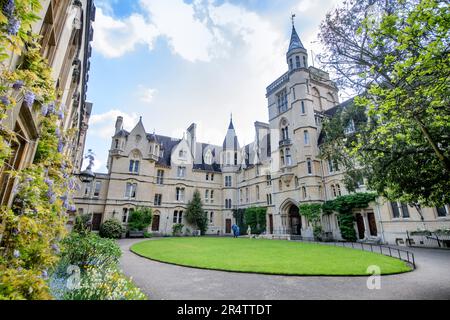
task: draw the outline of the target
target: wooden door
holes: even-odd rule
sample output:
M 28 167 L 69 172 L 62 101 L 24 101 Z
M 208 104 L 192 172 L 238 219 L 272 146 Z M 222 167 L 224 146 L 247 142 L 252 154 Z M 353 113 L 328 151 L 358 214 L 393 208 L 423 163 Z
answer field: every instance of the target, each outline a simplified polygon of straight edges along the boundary
M 226 229 L 225 233 L 229 234 L 230 232 L 231 234 L 231 219 L 226 219 Z
M 370 212 L 367 214 L 369 225 L 370 235 L 373 236 L 377 236 L 378 234 L 377 229 L 376 222 L 375 218 L 374 213 Z
M 92 230 L 95 231 L 99 231 L 102 219 L 102 214 L 100 213 L 95 213 L 93 214 L 92 223 Z
M 270 234 L 273 234 L 273 216 L 271 213 L 269 216 L 269 228 Z
M 159 231 L 160 220 L 160 216 L 159 215 L 155 215 L 153 216 L 152 227 L 152 231 Z
M 361 214 L 357 214 L 356 217 L 357 227 L 358 231 L 358 235 L 359 239 L 364 239 L 365 237 L 365 227 L 362 215 Z

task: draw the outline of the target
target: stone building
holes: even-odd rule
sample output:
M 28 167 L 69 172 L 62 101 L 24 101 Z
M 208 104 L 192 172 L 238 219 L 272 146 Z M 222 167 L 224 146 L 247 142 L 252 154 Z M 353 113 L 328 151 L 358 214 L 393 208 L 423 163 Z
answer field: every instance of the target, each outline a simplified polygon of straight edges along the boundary
M 240 146 L 237 133 L 231 120 L 222 146 L 208 145 L 197 141 L 195 123 L 190 126 L 182 138 L 173 138 L 146 132 L 141 120 L 130 132 L 124 130 L 122 125 L 123 119 L 118 116 L 109 154 L 107 174 L 97 174 L 95 180 L 82 188 L 76 200 L 79 213 L 93 213 L 93 228 L 98 229 L 102 221 L 112 218 L 119 219 L 125 226 L 131 211 L 140 206 L 149 206 L 155 211 L 151 231 L 156 234 L 171 234 L 173 224 L 184 223 L 184 211 L 196 188 L 200 191 L 209 222 L 208 234 L 231 235 L 231 226 L 234 222 L 233 209 L 242 209 L 253 206 L 267 207 L 267 236 L 276 238 L 313 237 L 311 222 L 299 215 L 298 205 L 305 203 L 320 203 L 348 193 L 343 182 L 343 173 L 335 163 L 319 158 L 319 139 L 323 117 L 332 117 L 338 108 L 345 108 L 349 101 L 339 104 L 338 89 L 327 73 L 308 64 L 308 54 L 293 26 L 289 48 L 286 56 L 288 71 L 267 87 L 266 95 L 268 102 L 268 123 L 255 122 L 255 141 L 248 145 Z M 373 240 L 391 243 L 401 243 L 406 241 L 406 231 L 422 228 L 424 223 L 431 229 L 450 227 L 449 208 L 424 208 L 424 221 L 421 220 L 416 210 L 403 204 L 389 203 L 380 198 L 365 209 L 355 211 L 355 230 L 360 240 Z M 336 213 L 322 216 L 322 226 L 328 238 L 341 239 Z M 365 187 L 362 183 L 358 191 L 365 192 Z
M 89 77 L 88 73 L 90 66 L 89 60 L 92 50 L 90 43 L 93 38 L 92 22 L 95 16 L 95 8 L 93 0 L 44 0 L 40 1 L 42 8 L 39 14 L 40 20 L 33 24 L 32 31 L 42 36 L 41 43 L 41 54 L 47 60 L 52 70 L 52 76 L 56 87 L 61 93 L 57 98 L 58 102 L 62 104 L 65 116 L 63 126 L 65 130 L 74 128 L 77 133 L 72 141 L 66 144 L 64 152 L 70 155 L 78 172 L 80 169 L 82 160 L 88 121 L 92 108 L 92 104 L 86 101 L 87 85 Z M 27 108 L 21 99 L 16 106 L 9 111 L 8 121 L 3 124 L 15 132 L 18 138 L 13 144 L 13 153 L 9 162 L 0 172 L 0 201 L 2 205 L 10 205 L 13 198 L 12 192 L 15 181 L 8 173 L 6 167 L 10 166 L 17 170 L 25 168 L 33 161 L 39 136 L 39 129 L 37 119 L 37 111 Z M 13 70 L 17 67 L 21 60 L 21 56 L 13 55 L 3 67 Z

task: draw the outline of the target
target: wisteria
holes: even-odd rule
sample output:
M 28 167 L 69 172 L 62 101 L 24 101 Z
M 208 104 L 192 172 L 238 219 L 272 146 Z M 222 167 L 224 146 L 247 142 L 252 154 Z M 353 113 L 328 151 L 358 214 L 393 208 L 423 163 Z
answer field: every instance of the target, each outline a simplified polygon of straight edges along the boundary
M 8 97 L 4 96 L 0 96 L 0 102 L 6 106 L 8 106 L 10 103 L 10 101 Z
M 26 105 L 30 108 L 33 106 L 35 99 L 35 94 L 33 92 L 29 91 L 27 91 L 24 96 L 24 100 Z
M 12 85 L 14 86 L 12 86 L 14 90 L 20 90 L 24 85 L 24 81 L 20 80 L 18 80 Z
M 60 120 L 64 120 L 64 113 L 61 111 L 59 111 L 58 114 L 58 119 Z
M 20 257 L 20 253 L 19 250 L 15 250 L 13 251 L 13 255 L 15 258 L 19 258 Z
M 42 116 L 46 116 L 48 112 L 48 106 L 46 105 L 42 105 L 41 110 L 41 112 Z
M 64 145 L 63 141 L 60 139 L 58 143 L 58 152 L 62 153 L 61 152 L 63 151 Z
M 20 30 L 21 22 L 17 18 L 13 17 L 11 17 L 8 22 L 7 33 L 10 35 L 17 35 L 18 31 Z
M 7 17 L 12 17 L 13 14 L 15 9 L 15 1 L 13 0 L 8 0 L 5 4 L 3 8 L 3 11 Z

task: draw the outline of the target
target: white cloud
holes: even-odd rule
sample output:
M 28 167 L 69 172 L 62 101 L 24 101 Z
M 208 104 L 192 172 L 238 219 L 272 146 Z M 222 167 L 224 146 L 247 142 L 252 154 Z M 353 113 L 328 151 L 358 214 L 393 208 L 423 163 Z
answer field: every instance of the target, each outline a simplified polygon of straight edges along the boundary
M 153 102 L 155 95 L 157 92 L 157 90 L 153 88 L 147 88 L 141 85 L 140 85 L 138 90 L 138 94 L 140 101 L 146 103 L 146 104 L 150 104 Z
M 115 122 L 118 116 L 123 116 L 123 127 L 127 130 L 131 130 L 135 126 L 139 119 L 136 113 L 128 114 L 116 109 L 114 109 L 102 114 L 95 114 L 91 116 L 89 123 L 89 134 L 103 139 L 107 139 L 111 138 L 114 134 L 115 128 Z
M 153 43 L 158 35 L 156 28 L 152 25 L 147 23 L 142 15 L 138 14 L 134 14 L 123 20 L 115 19 L 111 16 L 104 14 L 102 9 L 98 7 L 96 14 L 96 20 L 94 23 L 94 29 L 95 27 L 93 46 L 97 51 L 106 57 L 111 58 L 117 58 L 125 54 L 134 50 L 137 44 L 146 44 L 150 51 L 153 47 Z

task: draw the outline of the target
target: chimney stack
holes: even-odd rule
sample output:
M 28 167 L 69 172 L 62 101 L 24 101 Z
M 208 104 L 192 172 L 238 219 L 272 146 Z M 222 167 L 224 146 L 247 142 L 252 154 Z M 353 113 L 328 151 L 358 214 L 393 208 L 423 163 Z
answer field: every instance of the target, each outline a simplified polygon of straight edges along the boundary
M 118 116 L 116 121 L 115 130 L 115 134 L 116 134 L 122 130 L 123 124 L 123 118 L 122 116 Z

